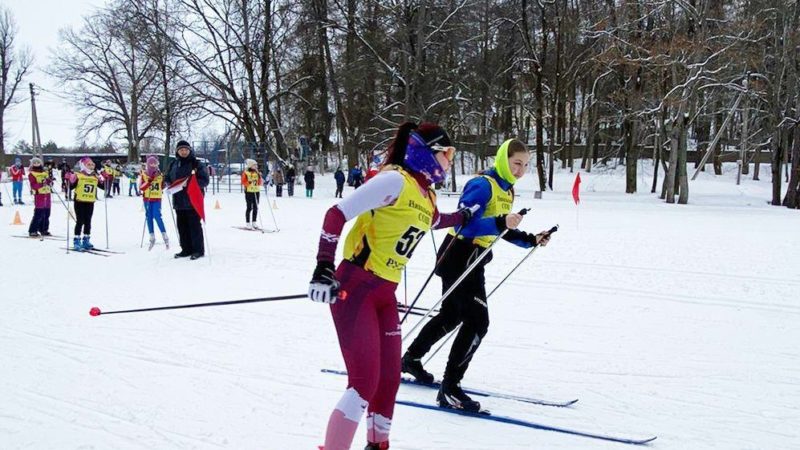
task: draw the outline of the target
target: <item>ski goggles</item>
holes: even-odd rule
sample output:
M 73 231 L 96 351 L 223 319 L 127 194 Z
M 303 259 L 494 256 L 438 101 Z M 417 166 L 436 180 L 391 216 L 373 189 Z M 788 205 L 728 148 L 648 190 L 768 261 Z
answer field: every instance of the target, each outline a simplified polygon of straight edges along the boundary
M 455 156 L 456 148 L 452 146 L 446 146 L 448 147 L 438 145 L 434 145 L 429 148 L 435 153 L 442 152 L 450 163 L 453 161 Z

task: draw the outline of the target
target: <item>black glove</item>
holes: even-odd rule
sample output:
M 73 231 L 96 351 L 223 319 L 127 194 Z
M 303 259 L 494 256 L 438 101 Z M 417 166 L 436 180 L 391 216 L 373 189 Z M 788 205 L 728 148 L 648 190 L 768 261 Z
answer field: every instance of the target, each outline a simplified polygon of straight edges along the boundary
M 458 213 L 462 215 L 462 226 L 466 226 L 472 219 L 475 213 L 480 207 L 480 206 L 476 204 L 469 207 L 465 206 L 461 206 L 461 208 L 457 210 L 457 214 Z
M 552 234 L 548 231 L 544 231 L 546 232 L 541 232 L 535 235 L 531 234 L 528 234 L 527 240 L 529 244 L 530 244 L 534 247 L 541 246 L 545 246 L 548 244 Z
M 315 269 L 310 283 L 308 296 L 313 301 L 332 304 L 336 302 L 339 288 L 339 283 L 335 277 L 335 268 L 333 263 L 329 261 L 318 261 L 317 265 Z

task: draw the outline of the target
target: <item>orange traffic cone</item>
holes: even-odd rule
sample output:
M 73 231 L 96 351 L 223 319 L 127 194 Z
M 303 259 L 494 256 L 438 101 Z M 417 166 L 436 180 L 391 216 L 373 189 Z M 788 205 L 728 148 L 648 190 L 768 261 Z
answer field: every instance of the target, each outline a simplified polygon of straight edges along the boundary
M 14 219 L 13 220 L 12 225 L 23 225 L 19 211 L 17 210 L 15 213 Z
M 214 208 L 214 209 L 218 210 L 221 209 L 221 208 L 219 200 L 216 200 L 216 202 Z
M 273 200 L 273 209 L 278 209 L 278 206 L 276 200 Z

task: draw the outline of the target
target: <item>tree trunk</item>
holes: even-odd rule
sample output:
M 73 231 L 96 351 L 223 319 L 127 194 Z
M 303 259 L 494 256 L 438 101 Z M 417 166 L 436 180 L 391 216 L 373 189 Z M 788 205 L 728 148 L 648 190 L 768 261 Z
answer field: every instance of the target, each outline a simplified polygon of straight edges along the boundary
M 678 162 L 679 144 L 681 136 L 681 130 L 680 119 L 674 122 L 670 131 L 670 156 L 668 169 L 664 181 L 664 197 L 667 203 L 675 203 L 675 188 Z
M 792 168 L 786 194 L 783 201 L 783 205 L 795 209 L 800 208 L 800 126 L 794 127 L 791 157 L 791 166 Z
M 688 117 L 684 117 L 680 127 L 680 132 L 677 162 L 677 179 L 679 187 L 679 195 L 678 204 L 687 204 L 689 197 L 687 167 L 687 161 L 688 127 L 687 128 Z

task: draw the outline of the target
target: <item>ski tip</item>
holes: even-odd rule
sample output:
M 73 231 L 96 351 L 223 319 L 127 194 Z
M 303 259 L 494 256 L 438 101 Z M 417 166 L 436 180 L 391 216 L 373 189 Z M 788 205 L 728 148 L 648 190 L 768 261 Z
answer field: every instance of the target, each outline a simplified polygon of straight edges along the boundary
M 97 307 L 92 307 L 90 310 L 89 314 L 94 317 L 102 314 L 101 310 Z

